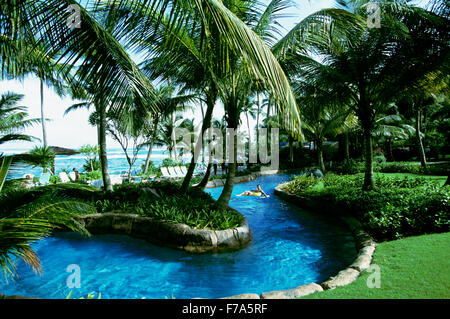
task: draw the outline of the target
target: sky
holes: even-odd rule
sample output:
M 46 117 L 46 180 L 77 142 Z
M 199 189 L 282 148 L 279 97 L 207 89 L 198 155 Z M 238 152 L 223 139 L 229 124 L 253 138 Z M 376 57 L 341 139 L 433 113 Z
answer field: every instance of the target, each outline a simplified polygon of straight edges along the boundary
M 44 104 L 47 120 L 48 118 L 47 127 L 48 145 L 66 147 L 76 149 L 85 144 L 97 144 L 97 129 L 88 124 L 89 110 L 79 110 L 72 112 L 65 116 L 64 113 L 67 108 L 80 101 L 73 100 L 69 97 L 61 98 L 50 88 L 44 86 Z M 22 81 L 15 80 L 5 81 L 0 81 L 0 94 L 10 91 L 25 95 L 20 104 L 28 107 L 30 118 L 40 118 L 40 89 L 39 79 L 30 75 Z M 290 17 L 279 21 L 285 29 L 285 33 L 293 27 L 297 23 L 310 14 L 323 8 L 334 7 L 334 0 L 296 0 L 296 6 L 286 11 Z M 15 142 L 2 145 L 2 150 L 29 149 L 41 143 L 19 142 Z M 26 134 L 37 137 L 42 139 L 42 130 L 40 125 L 36 125 L 23 132 Z M 195 108 L 195 111 L 187 111 L 183 116 L 190 119 L 195 118 L 197 125 L 202 117 L 199 108 Z M 118 143 L 108 137 L 107 142 L 108 148 L 116 148 L 120 147 Z M 220 119 L 223 117 L 223 110 L 216 107 L 213 117 Z M 242 116 L 242 125 L 246 127 L 246 120 Z M 251 119 L 250 124 L 253 128 L 256 122 Z

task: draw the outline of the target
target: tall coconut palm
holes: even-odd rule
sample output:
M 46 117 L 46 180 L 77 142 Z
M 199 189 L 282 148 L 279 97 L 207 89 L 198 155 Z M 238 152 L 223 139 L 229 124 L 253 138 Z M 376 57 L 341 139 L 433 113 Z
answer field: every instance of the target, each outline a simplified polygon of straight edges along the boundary
M 118 9 L 114 13 L 114 17 L 120 17 L 119 21 L 115 23 L 118 33 L 129 39 L 130 46 L 141 52 L 148 52 L 152 53 L 161 48 L 174 50 L 165 64 L 170 69 L 171 64 L 176 67 L 180 65 L 175 63 L 181 56 L 179 48 L 184 47 L 184 52 L 203 67 L 197 69 L 203 71 L 210 79 L 208 86 L 208 94 L 210 102 L 205 115 L 205 122 L 208 122 L 208 115 L 212 113 L 216 97 L 221 86 L 220 82 L 224 74 L 230 70 L 232 60 L 238 57 L 245 63 L 247 74 L 264 82 L 267 89 L 273 91 L 277 105 L 287 110 L 285 120 L 286 126 L 299 127 L 299 120 L 292 94 L 286 78 L 279 65 L 266 45 L 249 26 L 245 25 L 239 18 L 250 20 L 252 6 L 256 2 L 224 1 L 209 0 L 202 2 L 202 8 L 198 8 L 198 2 L 185 2 L 191 5 L 189 28 L 183 21 L 184 17 L 179 14 L 175 20 L 173 15 L 163 15 L 164 8 L 156 7 L 152 8 L 143 6 L 129 6 L 128 10 L 118 4 Z M 188 173 L 183 183 L 182 189 L 187 189 L 196 163 L 191 161 Z M 138 20 L 143 22 L 130 28 L 127 21 Z M 159 39 L 164 37 L 163 46 L 154 45 L 155 38 Z M 154 12 L 160 13 L 160 17 L 155 19 Z M 274 1 L 274 3 L 286 3 L 286 1 Z M 204 125 L 203 133 L 210 125 Z M 157 26 L 151 23 L 156 20 Z M 155 29 L 159 32 L 155 37 Z M 272 7 L 271 11 L 277 11 Z
M 382 24 L 380 28 L 371 28 L 366 22 L 367 18 L 366 1 L 348 1 L 352 7 L 347 10 L 339 9 L 325 9 L 313 14 L 300 23 L 283 39 L 276 46 L 275 51 L 281 56 L 297 55 L 302 71 L 301 75 L 318 87 L 327 88 L 330 92 L 334 92 L 334 99 L 339 100 L 343 98 L 354 110 L 360 120 L 364 135 L 365 175 L 363 189 L 374 189 L 372 137 L 376 115 L 386 110 L 395 97 L 408 88 L 420 82 L 427 74 L 440 68 L 445 62 L 449 52 L 448 41 L 449 36 L 447 19 L 431 13 L 421 8 L 415 7 L 400 1 L 379 1 Z M 315 35 L 311 37 L 302 31 L 311 27 L 310 22 L 314 22 Z M 308 56 L 305 50 L 305 45 L 320 58 Z
M 23 130 L 35 124 L 40 122 L 39 119 L 28 119 L 27 107 L 18 105 L 19 102 L 23 99 L 23 95 L 10 92 L 6 92 L 1 95 L 0 100 L 0 145 L 10 142 L 19 141 L 30 141 L 28 142 L 39 140 L 28 135 L 22 134 Z M 3 152 L 0 152 L 1 165 L 0 168 L 0 192 L 2 189 L 9 169 L 13 161 L 13 156 L 3 156 Z
M 148 146 L 148 150 L 144 168 L 144 173 L 148 170 L 153 147 L 157 139 L 159 132 L 159 128 L 161 119 L 165 118 L 175 112 L 181 112 L 186 111 L 189 107 L 188 103 L 192 102 L 196 99 L 196 95 L 192 94 L 182 95 L 174 95 L 175 88 L 171 86 L 160 86 L 156 91 L 157 104 L 159 108 L 160 112 L 149 113 L 147 119 L 150 123 L 151 121 L 152 128 L 149 132 L 148 140 L 146 141 Z

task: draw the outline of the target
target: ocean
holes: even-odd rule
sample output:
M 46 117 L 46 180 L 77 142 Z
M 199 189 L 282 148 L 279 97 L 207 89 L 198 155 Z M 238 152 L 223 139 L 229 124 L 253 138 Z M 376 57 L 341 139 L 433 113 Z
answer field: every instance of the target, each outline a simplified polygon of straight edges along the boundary
M 119 148 L 112 148 L 107 150 L 109 171 L 111 175 L 115 175 L 120 174 L 124 171 L 128 171 L 128 164 L 124 152 Z M 59 155 L 55 157 L 55 169 L 57 174 L 63 170 L 72 171 L 73 168 L 77 168 L 81 172 L 83 172 L 83 166 L 85 162 L 85 157 L 81 154 L 76 154 L 78 155 L 66 156 Z M 21 178 L 26 174 L 32 174 L 37 177 L 42 173 L 42 168 L 29 166 L 24 164 L 14 164 L 10 169 L 8 173 L 7 179 L 14 179 Z M 154 148 L 152 151 L 151 160 L 155 165 L 159 166 L 162 162 L 164 158 L 168 158 L 169 154 L 165 148 Z M 137 161 L 133 167 L 136 171 L 141 171 L 141 166 L 145 164 L 145 160 L 147 155 L 147 149 L 145 148 L 139 152 Z M 10 149 L 1 151 L 6 155 L 10 155 L 24 153 L 28 150 L 25 149 Z M 187 163 L 190 159 L 190 156 L 184 156 L 183 162 Z

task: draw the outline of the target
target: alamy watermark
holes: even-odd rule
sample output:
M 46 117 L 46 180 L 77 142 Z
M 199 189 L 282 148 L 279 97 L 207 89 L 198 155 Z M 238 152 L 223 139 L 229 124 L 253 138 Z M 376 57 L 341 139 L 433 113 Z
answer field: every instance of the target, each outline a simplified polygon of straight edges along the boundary
M 67 27 L 71 29 L 77 28 L 81 28 L 81 10 L 79 6 L 74 4 L 72 4 L 67 7 L 66 11 L 70 13 L 71 13 L 66 22 Z
M 369 28 L 381 28 L 381 9 L 378 4 L 374 3 L 368 3 L 366 6 L 367 14 L 368 14 L 367 18 L 366 23 Z
M 266 128 L 258 128 L 259 143 L 254 139 L 248 140 L 248 147 L 246 147 L 246 137 L 240 129 L 227 128 L 224 136 L 223 132 L 216 128 L 210 128 L 205 131 L 203 135 L 203 139 L 198 140 L 198 133 L 192 132 L 184 128 L 176 128 L 173 132 L 172 137 L 175 147 L 175 151 L 179 150 L 183 153 L 192 153 L 198 160 L 201 151 L 203 150 L 205 155 L 210 163 L 223 163 L 221 162 L 234 163 L 235 158 L 234 154 L 236 146 L 236 161 L 238 164 L 247 162 L 251 164 L 255 164 L 260 163 L 266 165 L 270 164 L 270 170 L 276 170 L 279 168 L 279 128 L 271 128 L 270 131 Z M 199 143 L 192 143 L 192 137 L 193 133 L 195 137 L 194 140 Z
M 75 264 L 67 265 L 66 272 L 71 273 L 67 278 L 66 280 L 66 284 L 69 289 L 72 289 L 77 288 L 77 289 L 81 288 L 81 269 L 79 265 Z
M 381 270 L 379 266 L 375 264 L 372 264 L 366 271 L 369 273 L 371 273 L 368 277 L 366 281 L 367 287 L 371 289 L 376 288 L 381 288 Z

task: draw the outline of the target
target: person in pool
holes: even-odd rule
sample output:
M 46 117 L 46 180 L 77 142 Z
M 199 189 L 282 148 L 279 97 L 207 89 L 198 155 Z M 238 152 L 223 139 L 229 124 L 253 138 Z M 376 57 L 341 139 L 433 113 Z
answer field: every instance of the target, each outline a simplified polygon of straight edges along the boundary
M 236 196 L 265 196 L 266 198 L 269 197 L 262 189 L 260 184 L 258 184 L 256 190 L 246 191 Z

